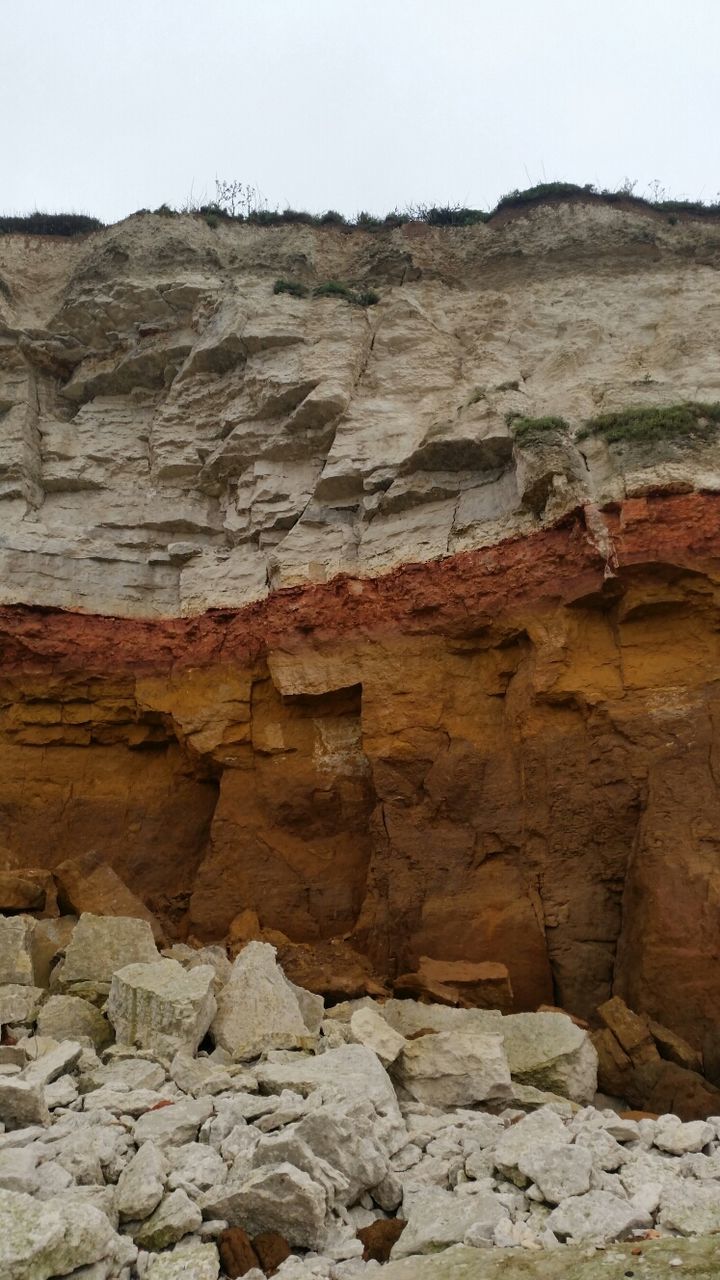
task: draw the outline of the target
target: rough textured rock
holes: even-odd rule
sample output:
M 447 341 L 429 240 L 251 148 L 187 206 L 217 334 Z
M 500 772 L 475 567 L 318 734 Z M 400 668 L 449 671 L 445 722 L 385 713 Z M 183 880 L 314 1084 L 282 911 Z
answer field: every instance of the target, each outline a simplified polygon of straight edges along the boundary
M 311 1047 L 318 1023 L 312 1032 L 306 1022 L 298 996 L 277 964 L 275 948 L 266 943 L 250 942 L 235 959 L 230 977 L 218 996 L 217 1011 L 212 1022 L 212 1033 L 216 1043 L 229 1052 L 234 1059 L 242 1061 L 256 1057 L 266 1048 L 282 1049 Z
M 597 1090 L 598 1055 L 588 1035 L 564 1014 L 548 1013 L 511 1015 L 503 1020 L 501 1029 L 510 1072 L 519 1083 L 560 1094 L 578 1102 L 590 1102 Z
M 718 441 L 715 432 L 615 442 L 579 430 L 598 411 L 717 398 L 716 222 L 582 201 L 541 205 L 471 228 L 402 227 L 369 233 L 300 227 L 264 228 L 144 215 L 77 241 L 4 236 L 0 248 L 0 495 L 2 840 L 26 867 L 54 868 L 93 849 L 171 931 L 217 941 L 243 909 L 294 945 L 348 944 L 383 985 L 417 971 L 423 955 L 440 964 L 505 964 L 518 1011 L 553 999 L 586 1018 L 613 993 L 688 1041 L 712 1079 L 720 1079 L 715 757 L 717 750 Z M 377 307 L 272 294 L 275 277 L 292 275 L 311 286 L 336 277 L 378 288 Z M 506 422 L 508 414 L 564 416 L 569 428 L 532 442 Z
M 406 1044 L 395 1065 L 394 1076 L 410 1096 L 429 1105 L 446 1107 L 471 1105 L 477 1102 L 512 1098 L 510 1072 L 501 1037 L 469 1031 L 435 1033 Z
M 112 979 L 108 1004 L 108 1016 L 119 1042 L 152 1050 L 164 1057 L 171 1058 L 181 1049 L 194 1053 L 213 1020 L 217 1006 L 213 995 L 214 969 L 210 966 L 201 966 L 186 971 L 176 960 L 160 959 L 154 962 L 130 964 L 116 970 Z
M 32 938 L 37 923 L 29 916 L 0 916 L 0 985 L 23 985 L 32 987 L 34 983 L 34 971 L 32 951 Z
M 137 963 L 149 963 L 160 959 L 149 924 L 134 918 L 104 917 L 85 912 L 80 917 L 66 950 L 58 978 L 65 987 L 78 982 L 110 983 L 114 973 L 125 965 Z
M 37 1019 L 37 1034 L 52 1037 L 59 1040 L 68 1039 L 74 1040 L 85 1037 L 90 1039 L 98 1051 L 107 1047 L 113 1037 L 112 1028 L 103 1014 L 90 1002 L 75 996 L 54 995 L 49 997 L 40 1010 Z
M 204 1214 L 209 1217 L 223 1217 L 232 1225 L 243 1226 L 252 1235 L 268 1231 L 277 1231 L 284 1235 L 290 1244 L 309 1249 L 321 1248 L 325 1238 L 325 1220 L 326 1196 L 324 1189 L 304 1172 L 287 1163 L 279 1162 L 254 1171 L 242 1184 L 229 1187 L 218 1194 L 214 1191 L 208 1192 L 202 1201 Z

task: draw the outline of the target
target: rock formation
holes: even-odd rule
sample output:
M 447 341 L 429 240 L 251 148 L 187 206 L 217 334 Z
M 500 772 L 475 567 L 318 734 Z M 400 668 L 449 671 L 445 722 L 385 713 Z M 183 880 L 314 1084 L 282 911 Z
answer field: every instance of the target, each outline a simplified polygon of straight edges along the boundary
M 694 430 L 615 438 L 592 425 L 604 413 L 717 402 L 719 223 L 583 202 L 545 205 L 462 230 L 413 224 L 382 231 L 249 226 L 143 215 L 84 238 L 0 237 L 0 839 L 0 909 L 129 913 L 104 872 L 81 903 L 87 874 L 44 874 L 79 857 L 105 861 L 177 939 L 222 940 L 241 912 L 257 922 L 255 936 L 327 956 L 338 947 L 379 991 L 404 977 L 489 964 L 516 1011 L 554 1003 L 584 1018 L 614 995 L 687 1041 L 720 1084 L 718 617 L 720 449 L 712 416 Z M 340 279 L 378 292 L 377 306 L 272 291 L 280 277 L 312 286 Z

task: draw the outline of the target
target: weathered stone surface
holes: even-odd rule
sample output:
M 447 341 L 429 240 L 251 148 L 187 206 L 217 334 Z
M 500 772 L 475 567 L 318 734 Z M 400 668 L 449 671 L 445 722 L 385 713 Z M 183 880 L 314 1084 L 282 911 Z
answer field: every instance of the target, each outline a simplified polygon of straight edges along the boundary
M 148 1113 L 140 1117 L 133 1128 L 133 1140 L 139 1145 L 150 1140 L 158 1147 L 163 1149 L 171 1145 L 178 1145 L 196 1140 L 199 1127 L 213 1114 L 213 1108 L 209 1098 L 196 1100 L 184 1100 Z
M 3 708 L 0 753 L 5 792 L 3 838 L 29 861 L 50 867 L 83 849 L 100 849 L 133 889 L 177 922 L 188 906 L 197 937 L 216 940 L 243 907 L 289 938 L 349 937 L 383 980 L 415 970 L 421 955 L 507 964 L 518 1009 L 552 998 L 587 1017 L 610 993 L 610 978 L 629 1003 L 703 1048 L 711 1076 L 718 1012 L 714 851 L 703 833 L 716 829 L 714 663 L 718 522 L 716 434 L 623 443 L 577 433 L 597 409 L 715 399 L 714 223 L 689 216 L 670 227 L 652 211 L 577 201 L 508 212 L 482 228 L 399 227 L 339 236 L 335 229 L 206 226 L 201 218 L 134 218 L 78 242 L 2 237 L 2 460 Z M 271 283 L 293 263 L 309 286 L 335 276 L 378 286 L 382 302 L 364 312 L 337 299 L 275 297 Z M 565 416 L 569 429 L 521 439 L 506 422 L 509 413 Z
M 58 884 L 61 905 L 74 913 L 127 918 L 140 918 L 148 923 L 157 942 L 162 943 L 163 933 L 160 924 L 137 895 L 132 892 L 101 854 L 90 851 L 78 857 L 68 859 L 54 867 L 53 873 Z
M 660 1225 L 684 1235 L 714 1235 L 720 1232 L 720 1199 L 716 1186 L 689 1180 L 678 1181 L 675 1185 L 669 1186 L 662 1191 L 658 1221 Z
M 355 1011 L 350 1018 L 350 1029 L 354 1040 L 372 1050 L 386 1068 L 393 1064 L 406 1046 L 405 1038 L 393 1030 L 383 1018 L 372 1009 L 363 1008 Z
M 0 985 L 0 1024 L 8 1024 L 34 1022 L 40 1005 L 45 994 L 42 988 L 15 983 Z
M 63 1275 L 78 1268 L 91 1265 L 110 1253 L 114 1239 L 112 1227 L 103 1213 L 91 1206 L 68 1205 L 63 1207 L 37 1203 L 28 1196 L 0 1190 L 0 1271 L 7 1280 L 48 1280 L 52 1276 Z
M 501 1030 L 504 1037 L 504 1046 L 512 1078 L 520 1083 L 557 1093 L 578 1102 L 590 1102 L 597 1090 L 597 1053 L 587 1033 L 578 1027 L 566 1015 L 551 1013 L 511 1015 L 503 1019 Z
M 35 880 L 14 871 L 0 869 L 0 911 L 4 912 L 15 911 L 27 911 L 42 910 L 45 904 L 46 892 L 44 887 Z
M 146 964 L 128 964 L 114 973 L 108 1003 L 108 1017 L 120 1042 L 152 1050 L 162 1057 L 172 1058 L 181 1049 L 194 1053 L 213 1020 L 217 1006 L 213 995 L 214 971 L 209 965 L 186 970 L 175 960 L 162 959 Z
M 475 1007 L 497 1009 L 509 1013 L 513 1004 L 513 993 L 508 970 L 505 965 L 488 961 L 477 963 L 459 960 L 449 961 L 421 956 L 417 973 L 395 980 L 394 989 L 397 994 L 410 994 L 411 979 L 415 978 L 417 995 L 424 990 L 430 999 L 434 999 L 432 992 L 441 988 L 454 1003 Z
M 104 917 L 84 912 L 80 917 L 64 956 L 60 976 L 63 985 L 86 981 L 110 983 L 114 973 L 124 966 L 135 963 L 149 963 L 160 959 L 149 923 L 135 918 L 110 916 Z
M 446 1107 L 471 1105 L 477 1102 L 512 1098 L 510 1074 L 501 1037 L 469 1031 L 461 1032 L 441 1032 L 407 1043 L 394 1068 L 394 1076 L 410 1096 L 429 1105 Z
M 97 1008 L 88 1001 L 74 996 L 53 995 L 42 1005 L 37 1018 L 37 1034 L 52 1037 L 59 1040 L 68 1039 L 89 1038 L 99 1052 L 106 1048 L 113 1038 L 113 1031 L 106 1018 Z
M 266 1231 L 277 1231 L 284 1235 L 291 1245 L 312 1249 L 321 1248 L 325 1237 L 326 1194 L 322 1187 L 302 1171 L 289 1164 L 280 1162 L 254 1171 L 240 1184 L 208 1192 L 201 1201 L 204 1216 L 225 1218 L 231 1226 L 244 1226 L 251 1236 Z
M 573 1241 L 590 1241 L 603 1244 L 627 1238 L 633 1229 L 647 1227 L 652 1223 L 648 1215 L 626 1200 L 605 1191 L 599 1190 L 567 1199 L 552 1212 L 547 1219 L 547 1226 L 561 1238 L 569 1238 Z
M 416 1254 L 435 1253 L 444 1248 L 462 1241 L 466 1233 L 478 1218 L 478 1211 L 474 1203 L 474 1196 L 458 1197 L 439 1189 L 432 1189 L 415 1194 L 413 1198 L 407 1220 L 407 1225 L 392 1250 L 392 1260 Z M 502 1206 L 498 1203 L 498 1217 L 506 1216 Z
M 34 973 L 32 955 L 32 939 L 36 924 L 35 920 L 26 916 L 8 917 L 0 916 L 0 985 L 8 984 L 30 986 L 34 986 Z
M 523 1118 L 506 1130 L 497 1143 L 493 1155 L 494 1163 L 499 1170 L 514 1181 L 519 1180 L 522 1185 L 526 1179 L 519 1172 L 520 1161 L 527 1155 L 531 1155 L 541 1146 L 553 1146 L 569 1144 L 572 1136 L 554 1109 L 545 1107 Z
M 134 1233 L 134 1238 L 139 1247 L 155 1250 L 160 1250 L 179 1241 L 186 1235 L 196 1230 L 202 1222 L 202 1213 L 184 1190 L 177 1189 L 164 1196 L 158 1205 Z
M 256 1069 L 257 1078 L 263 1092 L 275 1093 L 289 1087 L 305 1096 L 320 1088 L 325 1098 L 350 1103 L 366 1100 L 372 1104 L 376 1112 L 375 1133 L 387 1151 L 391 1153 L 399 1149 L 407 1140 L 407 1131 L 399 1110 L 393 1085 L 375 1054 L 364 1046 L 349 1044 L 316 1057 L 287 1054 L 273 1055 Z
M 202 1243 L 193 1241 L 189 1243 L 182 1243 L 171 1250 L 149 1257 L 143 1276 L 143 1280 L 217 1280 L 220 1262 L 217 1247 L 212 1243 Z
M 502 1249 L 493 1254 L 486 1250 L 458 1246 L 447 1250 L 435 1257 L 413 1258 L 391 1263 L 383 1273 L 383 1280 L 558 1280 L 558 1256 L 555 1251 L 530 1253 L 525 1249 Z M 714 1239 L 692 1240 L 673 1239 L 644 1241 L 641 1247 L 643 1280 L 664 1280 L 677 1273 L 692 1280 L 715 1280 L 718 1261 L 718 1244 Z M 637 1245 L 615 1244 L 611 1250 L 589 1251 L 587 1245 L 564 1248 L 562 1256 L 563 1280 L 623 1280 L 628 1271 L 638 1267 Z M 671 1259 L 677 1259 L 679 1264 L 671 1266 Z
M 135 1154 L 124 1168 L 118 1180 L 115 1196 L 115 1204 L 121 1219 L 130 1220 L 144 1220 L 153 1212 L 161 1200 L 164 1190 L 168 1167 L 167 1161 L 160 1149 L 148 1140 L 140 1146 Z
M 549 1203 L 555 1205 L 573 1196 L 581 1196 L 590 1190 L 593 1161 L 589 1150 L 580 1146 L 556 1145 L 541 1146 L 523 1152 L 518 1161 L 519 1171 L 537 1186 L 543 1197 Z
M 51 1123 L 41 1084 L 31 1082 L 21 1078 L 0 1076 L 0 1122 L 9 1130 L 21 1129 L 31 1125 L 46 1125 Z
M 313 1034 L 307 1026 L 298 998 L 277 964 L 275 948 L 266 943 L 252 942 L 247 944 L 234 961 L 231 977 L 218 996 L 217 1012 L 212 1022 L 212 1033 L 217 1043 L 229 1052 L 236 1061 L 248 1060 L 267 1050 L 310 1047 L 313 1041 Z

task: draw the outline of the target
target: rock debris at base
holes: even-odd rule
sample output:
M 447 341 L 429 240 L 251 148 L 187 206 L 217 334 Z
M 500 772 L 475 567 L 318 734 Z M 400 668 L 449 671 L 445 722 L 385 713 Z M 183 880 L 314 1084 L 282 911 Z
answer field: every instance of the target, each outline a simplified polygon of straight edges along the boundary
M 588 1033 L 561 1012 L 510 1014 L 365 997 L 324 1010 L 322 999 L 286 980 L 270 944 L 250 941 L 230 966 L 220 948 L 157 950 L 149 924 L 121 918 L 80 917 L 44 984 L 33 947 L 34 919 L 18 915 L 0 920 L 0 1017 L 0 1274 L 6 1280 L 49 1280 L 66 1275 L 91 1280 L 217 1280 L 221 1277 L 277 1275 L 281 1280 L 349 1280 L 382 1272 L 411 1275 L 411 1263 L 442 1252 L 445 1261 L 429 1274 L 471 1277 L 498 1254 L 542 1258 L 549 1249 L 571 1258 L 627 1241 L 643 1249 L 663 1240 L 675 1242 L 680 1271 L 686 1238 L 720 1234 L 720 1115 L 686 1123 L 674 1116 L 629 1118 L 597 1094 L 597 1055 Z

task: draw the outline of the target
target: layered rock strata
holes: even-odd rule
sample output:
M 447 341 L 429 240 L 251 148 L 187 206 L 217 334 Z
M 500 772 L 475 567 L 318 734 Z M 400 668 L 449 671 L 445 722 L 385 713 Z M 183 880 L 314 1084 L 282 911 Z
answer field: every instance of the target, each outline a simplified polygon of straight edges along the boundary
M 413 224 L 381 233 L 256 228 L 141 216 L 82 240 L 0 239 L 0 837 L 13 875 L 97 849 L 174 931 L 213 941 L 247 908 L 294 943 L 343 938 L 370 960 L 381 982 L 417 972 L 422 959 L 504 963 L 518 1010 L 555 1002 L 583 1016 L 614 994 L 687 1038 L 719 1081 L 717 617 L 720 450 L 714 435 L 616 444 L 577 429 L 602 411 L 717 399 L 719 226 L 582 204 L 547 207 L 476 228 L 439 230 Z M 381 297 L 376 307 L 272 293 L 276 277 L 372 285 Z M 568 427 L 537 438 L 514 433 L 509 415 L 562 417 Z

